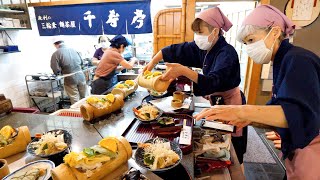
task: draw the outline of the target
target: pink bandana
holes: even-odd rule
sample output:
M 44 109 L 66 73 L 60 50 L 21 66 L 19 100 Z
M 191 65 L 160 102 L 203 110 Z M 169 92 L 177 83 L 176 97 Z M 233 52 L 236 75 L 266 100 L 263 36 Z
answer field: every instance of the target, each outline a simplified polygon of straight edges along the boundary
M 257 7 L 245 18 L 245 19 L 242 24 L 242 26 L 249 25 L 253 25 L 263 27 L 270 27 L 279 26 L 286 35 L 288 36 L 293 34 L 295 29 L 295 26 L 292 21 L 289 20 L 288 17 L 279 10 L 276 8 L 270 5 L 261 5 Z
M 233 25 L 229 20 L 221 11 L 218 7 L 214 7 L 214 8 L 207 9 L 199 13 L 200 14 L 196 17 L 200 19 L 201 19 L 210 25 L 216 28 L 220 28 L 227 32 L 232 26 Z

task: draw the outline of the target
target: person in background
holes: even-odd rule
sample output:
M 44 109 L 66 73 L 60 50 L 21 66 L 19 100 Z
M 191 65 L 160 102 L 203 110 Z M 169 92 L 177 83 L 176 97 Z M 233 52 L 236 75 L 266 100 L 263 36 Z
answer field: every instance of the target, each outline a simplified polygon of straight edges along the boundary
M 70 48 L 65 45 L 63 40 L 59 39 L 56 39 L 52 42 L 57 50 L 52 54 L 51 61 L 51 68 L 55 75 L 66 75 L 64 79 L 64 87 L 66 92 L 69 97 L 72 105 L 73 104 L 88 95 L 88 91 L 85 79 L 85 75 L 82 71 L 81 66 L 83 64 L 82 59 L 76 50 Z
M 128 40 L 127 42 L 126 38 L 121 35 L 117 35 L 112 39 L 110 41 L 110 48 L 107 49 L 104 53 L 96 69 L 94 79 L 92 83 L 92 89 L 91 93 L 94 94 L 102 94 L 106 93 L 106 91 L 114 85 L 114 83 L 113 79 L 116 75 L 116 71 L 119 64 L 124 68 L 127 69 L 132 69 L 135 62 L 135 59 L 132 60 L 128 62 L 121 56 L 125 49 L 128 45 Z
M 268 5 L 261 5 L 252 11 L 244 20 L 237 36 L 237 40 L 247 45 L 247 51 L 248 55 L 255 63 L 262 64 L 267 64 L 273 61 L 273 86 L 272 97 L 266 106 L 251 105 L 235 106 L 217 106 L 203 111 L 195 117 L 198 120 L 204 118 L 211 120 L 218 119 L 239 126 L 245 126 L 252 122 L 264 124 L 276 127 L 281 139 L 281 148 L 285 162 L 287 179 L 301 180 L 304 179 L 320 179 L 320 173 L 319 169 L 320 163 L 320 71 L 320 58 L 314 53 L 302 48 L 290 44 L 288 38 L 294 34 L 295 25 L 279 10 L 272 6 Z
M 180 76 L 184 76 L 193 81 L 194 93 L 198 96 L 209 96 L 211 102 L 216 102 L 215 97 L 222 96 L 225 104 L 240 105 L 246 102 L 242 97 L 239 86 L 241 80 L 240 75 L 240 66 L 237 53 L 233 46 L 227 43 L 223 35 L 223 31 L 228 31 L 232 26 L 232 24 L 226 16 L 221 11 L 218 7 L 215 7 L 202 11 L 193 22 L 191 28 L 195 33 L 194 42 L 186 42 L 179 44 L 174 44 L 166 47 L 159 51 L 147 65 L 144 70 L 152 70 L 155 65 L 162 59 L 167 63 L 167 72 L 161 76 L 163 80 L 173 80 Z M 237 133 L 233 133 L 232 142 L 241 165 L 243 162 L 243 156 L 246 151 L 247 137 L 247 126 L 243 129 L 239 129 Z M 190 69 L 189 67 L 201 68 L 203 70 L 203 74 L 198 73 Z
M 108 48 L 110 44 L 109 41 L 110 41 L 108 37 L 104 35 L 100 36 L 98 40 L 98 44 L 101 46 L 97 49 L 96 50 L 92 59 L 92 64 L 96 66 L 97 66 L 101 59 L 104 53 Z

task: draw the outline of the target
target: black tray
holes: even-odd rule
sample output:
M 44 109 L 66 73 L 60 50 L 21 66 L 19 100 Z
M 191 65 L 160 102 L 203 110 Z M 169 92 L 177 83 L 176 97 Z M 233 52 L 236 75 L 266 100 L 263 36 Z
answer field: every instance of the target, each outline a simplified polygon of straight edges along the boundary
M 152 172 L 154 173 L 163 179 L 168 180 L 192 180 L 192 178 L 191 176 L 184 166 L 180 163 L 180 164 L 173 168 L 169 170 L 162 172 Z
M 132 144 L 134 144 L 140 142 L 144 142 L 150 139 L 157 137 L 154 132 L 152 128 L 152 124 L 144 124 L 139 121 L 140 120 L 134 119 L 122 135 L 124 137 Z M 191 116 L 183 114 L 164 113 L 163 116 L 169 116 L 180 120 L 180 124 L 183 124 L 183 119 L 187 119 L 187 123 L 186 124 L 187 126 L 191 126 L 193 129 L 193 119 Z M 193 151 L 192 150 L 193 145 L 191 142 L 191 145 L 179 145 L 181 150 L 183 151 L 183 154 L 188 154 Z M 181 134 L 174 134 L 173 136 L 169 137 L 164 137 L 179 144 L 179 135 Z

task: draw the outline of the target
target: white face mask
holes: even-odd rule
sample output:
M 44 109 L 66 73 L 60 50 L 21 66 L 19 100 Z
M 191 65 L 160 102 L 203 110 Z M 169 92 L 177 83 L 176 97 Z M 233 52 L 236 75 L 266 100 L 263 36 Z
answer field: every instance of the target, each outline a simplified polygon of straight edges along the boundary
M 272 47 L 271 45 L 271 49 L 268 49 L 265 44 L 265 40 L 269 35 L 272 30 L 273 29 L 271 29 L 265 38 L 251 44 L 247 45 L 247 53 L 248 55 L 255 63 L 260 64 L 267 64 L 271 61 L 273 49 L 275 41 L 274 40 Z
M 102 48 L 107 48 L 108 46 L 107 47 L 107 42 L 102 42 L 100 43 Z
M 210 49 L 211 45 L 212 47 L 212 41 L 213 43 L 214 39 L 210 42 L 208 41 L 209 37 L 212 33 L 208 35 L 209 36 L 195 34 L 194 39 L 197 46 L 202 50 L 206 50 Z

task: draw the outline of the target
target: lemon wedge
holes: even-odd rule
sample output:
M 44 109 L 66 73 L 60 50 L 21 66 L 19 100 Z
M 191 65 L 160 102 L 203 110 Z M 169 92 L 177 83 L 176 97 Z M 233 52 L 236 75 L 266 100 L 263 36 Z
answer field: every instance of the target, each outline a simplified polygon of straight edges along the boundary
M 116 84 L 116 88 L 120 88 L 121 89 L 126 87 L 122 84 L 118 84 L 117 86 Z
M 8 126 L 4 126 L 0 131 L 0 134 L 7 139 L 8 139 L 13 135 L 11 134 L 15 132 L 15 131 L 11 126 L 7 125 Z
M 125 83 L 126 84 L 130 86 L 134 86 L 135 82 L 132 80 L 126 80 Z
M 87 103 L 92 104 L 94 104 L 100 101 L 99 98 L 95 97 L 91 97 L 87 98 Z
M 114 138 L 108 137 L 103 139 L 99 142 L 99 144 L 100 146 L 109 150 L 115 153 L 117 152 L 117 140 Z
M 161 73 L 163 72 L 158 71 L 154 71 L 156 72 L 153 72 L 153 77 L 155 77 L 163 74 Z
M 144 76 L 148 76 L 152 74 L 153 73 L 147 70 L 143 73 Z
M 80 157 L 79 159 L 79 154 L 75 152 L 70 152 L 70 153 L 66 155 L 63 159 L 65 163 L 69 165 L 70 167 L 74 167 L 78 164 L 78 160 L 82 159 Z
M 114 95 L 110 93 L 111 94 L 107 94 L 106 97 L 107 100 L 112 103 L 116 100 L 115 99 Z

